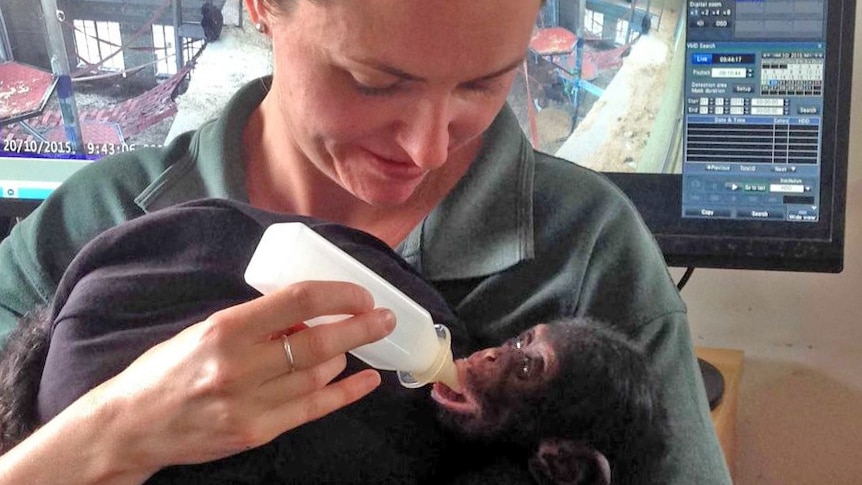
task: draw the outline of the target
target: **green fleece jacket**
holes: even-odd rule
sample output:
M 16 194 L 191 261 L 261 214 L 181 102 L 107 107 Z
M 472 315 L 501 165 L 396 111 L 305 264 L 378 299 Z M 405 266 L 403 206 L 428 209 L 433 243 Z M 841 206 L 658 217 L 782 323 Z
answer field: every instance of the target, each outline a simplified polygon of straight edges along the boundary
M 713 427 L 690 336 L 685 309 L 652 236 L 627 197 L 601 174 L 533 150 L 509 108 L 504 108 L 484 136 L 484 147 L 463 179 L 437 208 L 418 224 L 396 250 L 438 288 L 467 324 L 478 346 L 496 345 L 538 322 L 569 316 L 586 316 L 612 323 L 646 349 L 663 385 L 663 395 L 672 426 L 667 483 L 682 485 L 730 484 L 730 479 Z M 269 80 L 250 82 L 235 95 L 220 117 L 180 136 L 164 148 L 139 150 L 107 157 L 75 173 L 30 216 L 17 225 L 0 246 L 0 334 L 5 335 L 22 314 L 51 299 L 61 275 L 78 250 L 103 230 L 151 211 L 189 200 L 213 197 L 248 201 L 240 152 L 242 130 L 252 111 L 263 100 Z

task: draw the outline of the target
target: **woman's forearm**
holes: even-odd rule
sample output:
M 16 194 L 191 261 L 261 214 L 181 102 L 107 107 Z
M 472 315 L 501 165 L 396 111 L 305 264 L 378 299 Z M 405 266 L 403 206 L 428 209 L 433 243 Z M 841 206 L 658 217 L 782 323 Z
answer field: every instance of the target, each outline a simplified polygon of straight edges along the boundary
M 163 467 L 213 461 L 265 444 L 279 435 L 358 400 L 380 385 L 380 375 L 370 368 L 334 382 L 346 365 L 346 351 L 382 339 L 396 327 L 393 312 L 374 308 L 371 294 L 354 284 L 335 282 L 304 282 L 218 312 L 147 350 L 123 371 L 87 392 L 50 420 L 35 433 L 0 458 L 0 485 L 73 483 L 78 484 L 140 484 Z M 272 337 L 284 331 L 286 322 L 304 321 L 317 315 L 354 314 L 342 321 L 307 329 L 290 337 L 296 361 L 288 363 L 282 341 Z
M 0 485 L 39 484 L 141 484 L 156 470 L 147 471 L 139 468 L 138 464 L 123 455 L 126 446 L 120 424 L 122 417 L 118 411 L 107 406 L 99 407 L 93 401 L 91 396 L 84 396 L 10 451 L 0 457 Z

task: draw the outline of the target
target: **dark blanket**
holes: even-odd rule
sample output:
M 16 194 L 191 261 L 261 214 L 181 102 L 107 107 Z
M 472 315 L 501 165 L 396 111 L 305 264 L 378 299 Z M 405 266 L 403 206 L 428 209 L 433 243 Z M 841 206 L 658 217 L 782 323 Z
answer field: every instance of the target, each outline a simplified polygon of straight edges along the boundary
M 47 421 L 91 388 L 121 371 L 144 351 L 217 310 L 259 296 L 258 292 L 244 283 L 242 274 L 265 228 L 272 223 L 302 221 L 408 294 L 431 313 L 435 322 L 444 324 L 452 331 L 454 354 L 463 356 L 468 346 L 467 332 L 441 296 L 386 245 L 370 235 L 343 226 L 309 218 L 265 212 L 240 203 L 207 199 L 154 212 L 104 232 L 81 250 L 62 279 L 51 308 L 50 342 L 38 392 L 38 416 L 41 422 Z M 438 483 L 459 469 L 469 456 L 438 427 L 428 389 L 407 389 L 401 386 L 393 372 L 383 372 L 383 385 L 366 398 L 328 416 L 291 431 L 263 447 L 208 464 L 167 468 L 152 478 L 153 483 Z M 367 366 L 349 355 L 346 375 Z

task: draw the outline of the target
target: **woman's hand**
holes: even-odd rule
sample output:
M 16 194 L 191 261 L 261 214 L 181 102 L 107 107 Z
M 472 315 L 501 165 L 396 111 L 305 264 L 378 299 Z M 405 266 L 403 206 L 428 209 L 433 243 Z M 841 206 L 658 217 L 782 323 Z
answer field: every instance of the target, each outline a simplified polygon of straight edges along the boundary
M 149 474 L 169 465 L 210 461 L 265 444 L 280 434 L 338 409 L 364 396 L 379 385 L 381 376 L 374 370 L 363 371 L 334 383 L 329 382 L 346 367 L 345 351 L 382 338 L 394 328 L 394 317 L 389 310 L 373 310 L 373 299 L 363 288 L 347 283 L 325 282 L 304 282 L 243 304 L 225 309 L 149 350 L 122 372 L 87 394 L 72 406 L 85 404 L 104 418 L 104 431 L 111 442 L 116 463 L 130 466 Z M 295 367 L 291 369 L 280 335 L 290 326 L 317 316 L 348 313 L 355 316 L 341 322 L 313 327 L 288 337 Z

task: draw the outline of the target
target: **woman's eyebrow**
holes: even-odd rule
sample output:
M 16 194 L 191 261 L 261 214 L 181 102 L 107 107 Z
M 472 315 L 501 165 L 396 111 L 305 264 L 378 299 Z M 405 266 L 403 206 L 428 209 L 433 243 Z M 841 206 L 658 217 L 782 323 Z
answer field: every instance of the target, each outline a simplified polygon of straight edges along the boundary
M 519 67 L 524 61 L 524 59 L 518 59 L 506 66 L 496 71 L 486 75 L 467 81 L 469 83 L 479 82 L 495 78 L 507 73 Z
M 356 61 L 367 66 L 380 71 L 408 81 L 412 81 L 423 82 L 428 80 L 426 78 L 409 73 L 398 68 L 375 60 L 366 59 Z M 494 72 L 460 83 L 461 84 L 466 84 L 484 81 L 498 77 L 518 67 L 523 63 L 523 59 L 518 59 L 513 62 Z

